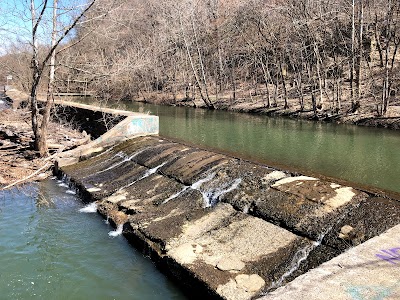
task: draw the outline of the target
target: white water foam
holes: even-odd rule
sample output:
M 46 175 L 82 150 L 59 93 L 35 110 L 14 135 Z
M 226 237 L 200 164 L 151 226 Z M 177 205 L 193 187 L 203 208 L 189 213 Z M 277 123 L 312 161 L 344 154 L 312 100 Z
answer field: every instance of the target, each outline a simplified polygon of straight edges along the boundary
M 64 182 L 62 182 L 58 184 L 58 186 L 67 188 L 70 186 Z
M 180 191 L 163 201 L 163 205 L 164 204 L 178 197 L 184 193 L 190 188 L 194 190 L 199 190 L 199 189 L 202 184 L 211 180 L 215 177 L 216 173 L 211 173 L 206 177 L 197 181 L 190 186 L 186 186 Z
M 93 213 L 97 212 L 97 204 L 96 202 L 92 202 L 90 203 L 84 207 L 80 209 L 79 208 L 79 212 L 86 213 Z
M 67 190 L 66 191 L 67 194 L 76 195 L 76 191 L 69 189 Z
M 317 241 L 315 241 L 311 244 L 303 248 L 298 250 L 293 257 L 288 269 L 281 277 L 278 281 L 273 282 L 270 287 L 269 290 L 274 289 L 279 287 L 283 284 L 284 280 L 290 276 L 296 271 L 298 270 L 302 262 L 306 260 L 312 251 L 321 245 L 322 240 L 326 234 L 322 234 Z
M 213 207 L 218 203 L 221 196 L 236 189 L 240 184 L 242 180 L 241 178 L 238 178 L 231 183 L 222 187 L 204 192 L 202 192 L 204 203 L 204 207 Z
M 116 237 L 122 234 L 123 230 L 123 224 L 119 224 L 117 228 L 115 229 L 117 230 L 111 231 L 107 234 L 111 237 Z
M 302 262 L 306 260 L 312 251 L 322 244 L 322 242 L 326 235 L 333 229 L 335 225 L 339 223 L 348 215 L 344 214 L 327 228 L 324 232 L 319 235 L 317 240 L 310 245 L 308 245 L 302 249 L 298 250 L 295 254 L 290 264 L 288 269 L 281 277 L 278 281 L 273 282 L 267 290 L 266 294 L 272 289 L 278 288 L 283 285 L 284 280 L 293 274 L 297 270 L 298 270 Z
M 101 170 L 93 174 L 93 175 L 97 175 L 102 173 L 113 169 L 118 167 L 126 162 L 130 161 L 135 157 L 144 151 L 146 149 L 142 150 L 141 150 L 135 153 L 129 157 L 123 152 L 119 152 L 112 157 L 103 162 L 103 163 L 107 161 L 111 160 L 116 157 L 122 158 L 122 161 L 120 161 L 103 170 Z
M 199 190 L 199 189 L 202 185 L 203 184 L 212 180 L 216 175 L 216 173 L 210 173 L 208 176 L 203 179 L 201 179 L 191 185 L 191 188 L 195 190 Z
M 148 177 L 153 174 L 155 174 L 158 170 L 159 169 L 167 163 L 168 162 L 165 162 L 151 169 L 148 169 L 143 176 L 136 180 L 120 188 L 119 190 L 122 190 L 133 185 L 138 182 Z
M 225 194 L 237 188 L 243 180 L 239 178 L 230 183 L 216 189 L 212 189 L 205 191 L 200 189 L 203 184 L 212 180 L 217 174 L 214 172 L 192 184 L 191 186 L 186 186 L 180 191 L 163 201 L 163 205 L 171 200 L 176 198 L 186 192 L 189 188 L 198 191 L 202 194 L 204 202 L 204 207 L 213 207 L 219 202 L 219 198 Z

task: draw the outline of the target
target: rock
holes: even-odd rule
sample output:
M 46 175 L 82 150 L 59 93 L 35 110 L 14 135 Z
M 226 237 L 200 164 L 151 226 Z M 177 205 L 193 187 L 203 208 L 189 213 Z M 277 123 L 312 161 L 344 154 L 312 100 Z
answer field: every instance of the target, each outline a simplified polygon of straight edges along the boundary
M 230 257 L 226 257 L 219 261 L 216 267 L 220 270 L 223 271 L 238 271 L 242 270 L 245 266 L 245 265 L 241 260 Z
M 278 181 L 270 187 L 272 187 L 276 188 L 282 185 L 298 181 L 317 181 L 318 179 L 312 177 L 304 176 L 298 176 L 294 177 L 290 177 L 282 179 Z
M 342 227 L 340 232 L 339 234 L 339 238 L 344 239 L 349 239 L 350 232 L 351 233 L 354 229 L 354 228 L 348 225 L 346 225 Z
M 246 274 L 241 274 L 237 276 L 236 276 L 235 280 L 237 284 L 238 287 L 243 289 L 247 291 L 248 292 L 254 292 L 259 290 L 264 286 L 265 282 L 259 275 L 255 274 L 248 275 Z
M 36 179 L 40 181 L 46 179 L 48 176 L 48 174 L 44 173 L 39 173 L 41 174 L 37 175 Z
M 288 176 L 283 172 L 281 171 L 273 171 L 262 178 L 262 182 L 264 185 L 268 185 L 269 184 L 273 181 L 277 181 L 286 177 Z
M 259 275 L 255 274 L 247 275 L 249 274 L 239 274 L 233 281 L 232 279 L 227 283 L 223 285 L 218 286 L 217 293 L 226 299 L 235 300 L 246 300 L 251 299 L 255 296 L 260 293 L 265 284 L 265 282 Z

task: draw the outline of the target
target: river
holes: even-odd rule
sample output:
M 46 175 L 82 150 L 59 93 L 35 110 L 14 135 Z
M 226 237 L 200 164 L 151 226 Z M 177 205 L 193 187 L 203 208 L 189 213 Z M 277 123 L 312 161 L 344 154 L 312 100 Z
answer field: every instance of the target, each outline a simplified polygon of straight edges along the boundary
M 0 283 L 1 299 L 131 299 L 185 299 L 181 292 L 163 275 L 155 267 L 148 259 L 131 247 L 122 236 L 111 237 L 108 233 L 114 230 L 98 214 L 80 212 L 83 206 L 81 201 L 61 183 L 54 180 L 48 180 L 38 184 L 32 184 L 6 191 L 0 191 Z
M 33 297 L 46 299 L 185 299 L 180 291 L 155 268 L 153 264 L 130 246 L 122 236 L 110 237 L 107 233 L 114 230 L 102 220 L 99 215 L 79 212 L 83 205 L 75 195 L 67 193 L 67 188 L 52 179 L 38 184 L 30 184 L 23 188 L 0 192 L 0 262 L 2 269 L 0 276 L 0 290 L 4 299 L 29 299 Z M 126 108 L 130 110 L 155 114 L 160 117 L 160 135 L 209 148 L 284 169 L 296 170 L 308 174 L 320 174 L 379 189 L 400 192 L 400 133 L 390 130 L 304 121 L 229 112 L 135 103 L 131 103 Z
M 275 118 L 251 114 L 214 110 L 210 110 L 147 104 L 134 102 L 124 105 L 125 109 L 158 115 L 160 119 L 160 135 L 166 137 L 177 139 L 207 148 L 211 148 L 237 156 L 280 168 L 298 171 L 302 173 L 318 176 L 322 175 L 358 184 L 366 188 L 371 187 L 381 190 L 400 192 L 400 132 L 386 129 L 298 120 L 283 118 Z

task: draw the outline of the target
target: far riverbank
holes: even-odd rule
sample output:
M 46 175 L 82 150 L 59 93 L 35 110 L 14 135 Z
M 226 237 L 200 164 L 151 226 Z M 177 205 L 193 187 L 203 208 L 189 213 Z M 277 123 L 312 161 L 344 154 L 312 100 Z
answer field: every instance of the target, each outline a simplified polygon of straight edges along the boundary
M 284 117 L 298 119 L 311 120 L 321 122 L 329 122 L 339 124 L 350 124 L 364 126 L 393 129 L 396 130 L 400 129 L 400 100 L 392 103 L 385 116 L 379 116 L 377 112 L 377 107 L 372 103 L 371 99 L 360 99 L 357 109 L 352 109 L 350 101 L 343 101 L 341 111 L 334 113 L 327 103 L 317 108 L 315 112 L 312 108 L 306 105 L 302 111 L 297 98 L 290 98 L 288 101 L 288 108 L 284 108 L 283 99 L 278 99 L 276 107 L 267 107 L 264 98 L 260 97 L 254 97 L 237 99 L 233 101 L 231 98 L 224 96 L 213 100 L 214 109 L 270 116 L 275 117 Z M 161 93 L 149 93 L 133 98 L 128 98 L 129 101 L 176 106 L 184 106 L 209 109 L 200 98 L 194 99 L 187 99 L 182 96 L 178 96 L 174 98 L 167 94 Z

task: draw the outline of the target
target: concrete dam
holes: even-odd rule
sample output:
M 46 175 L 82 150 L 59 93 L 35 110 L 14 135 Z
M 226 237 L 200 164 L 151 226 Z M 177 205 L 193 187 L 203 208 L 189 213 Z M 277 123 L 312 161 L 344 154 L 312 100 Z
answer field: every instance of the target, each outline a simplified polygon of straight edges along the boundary
M 85 202 L 91 202 L 100 214 L 106 218 L 136 247 L 152 259 L 163 272 L 175 279 L 192 298 L 223 299 L 252 299 L 263 297 L 280 300 L 283 294 L 294 296 L 285 290 L 286 284 L 303 274 L 334 258 L 340 258 L 346 250 L 361 247 L 364 242 L 394 227 L 399 234 L 400 214 L 400 202 L 396 199 L 321 179 L 276 169 L 226 155 L 190 146 L 153 135 L 135 137 L 121 142 L 117 141 L 112 130 L 107 135 L 113 137 L 110 143 L 99 145 L 108 139 L 104 138 L 83 150 L 73 150 L 69 157 L 61 158 L 56 172 L 78 191 Z M 398 253 L 394 251 L 391 255 L 374 258 L 375 265 L 397 263 Z M 321 291 L 314 291 L 315 297 L 300 289 L 293 295 L 303 299 L 320 299 Z M 343 287 L 338 299 L 376 299 L 372 298 L 357 298 Z M 399 267 L 392 275 L 399 279 Z M 395 293 L 400 292 L 400 286 L 396 286 Z M 349 297 L 340 296 L 343 291 Z M 351 282 L 351 276 L 345 280 Z

